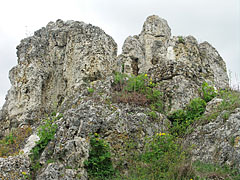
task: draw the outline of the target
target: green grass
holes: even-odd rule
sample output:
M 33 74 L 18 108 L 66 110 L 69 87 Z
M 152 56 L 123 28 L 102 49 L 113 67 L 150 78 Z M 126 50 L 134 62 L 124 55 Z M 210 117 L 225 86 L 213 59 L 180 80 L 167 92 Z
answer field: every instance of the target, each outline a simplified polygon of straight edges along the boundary
M 203 180 L 213 178 L 213 177 L 221 179 L 219 178 L 221 178 L 225 180 L 239 180 L 240 178 L 240 173 L 238 170 L 225 165 L 226 166 L 222 166 L 215 164 L 204 163 L 199 161 L 195 161 L 193 164 L 193 167 L 199 180 Z

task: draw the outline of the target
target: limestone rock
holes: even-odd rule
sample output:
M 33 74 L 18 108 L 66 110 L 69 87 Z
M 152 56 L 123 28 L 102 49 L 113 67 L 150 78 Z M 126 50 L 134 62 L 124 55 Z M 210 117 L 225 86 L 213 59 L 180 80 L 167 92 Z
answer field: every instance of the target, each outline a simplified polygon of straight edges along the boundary
M 239 168 L 240 154 L 240 134 L 239 130 L 240 126 L 240 109 L 238 108 L 232 113 L 228 119 L 224 119 L 224 114 L 229 112 L 224 111 L 217 117 L 216 121 L 207 124 L 203 126 L 198 127 L 196 131 L 190 135 L 186 142 L 189 142 L 189 144 L 194 145 L 195 149 L 193 151 L 193 160 L 200 160 L 209 163 L 217 163 L 224 164 L 233 165 Z
M 23 150 L 24 154 L 12 157 L 0 158 L 0 178 L 11 179 L 24 179 L 22 172 L 30 173 L 30 161 L 28 155 L 38 137 L 35 134 L 45 113 L 56 111 L 63 113 L 63 117 L 55 122 L 58 128 L 54 139 L 49 142 L 41 154 L 39 161 L 42 166 L 36 175 L 36 179 L 73 179 L 88 180 L 87 173 L 83 162 L 88 158 L 90 146 L 89 139 L 91 134 L 96 133 L 109 143 L 113 157 L 112 161 L 116 166 L 120 158 L 127 155 L 124 147 L 130 142 L 134 142 L 138 151 L 142 151 L 145 136 L 152 136 L 160 132 L 167 132 L 170 122 L 165 115 L 155 112 L 158 119 L 154 119 L 148 115 L 151 110 L 145 107 L 130 104 L 112 103 L 112 97 L 113 71 L 118 71 L 129 74 L 147 73 L 152 80 L 156 84 L 155 88 L 164 93 L 164 102 L 166 111 L 172 111 L 184 107 L 194 98 L 199 96 L 199 90 L 204 80 L 219 89 L 228 87 L 228 80 L 225 63 L 216 50 L 207 42 L 199 44 L 193 36 L 181 37 L 172 37 L 167 21 L 154 15 L 147 18 L 139 35 L 127 37 L 123 46 L 122 54 L 117 57 L 117 46 L 113 39 L 98 27 L 78 21 L 66 21 L 58 20 L 35 32 L 34 36 L 24 39 L 17 48 L 18 65 L 12 68 L 9 75 L 12 86 L 7 95 L 5 104 L 0 112 L 0 139 L 13 128 L 17 128 L 23 125 L 30 125 L 34 133 L 29 138 Z M 201 159 L 205 161 L 235 163 L 235 159 L 239 161 L 239 125 L 240 110 L 236 108 L 236 112 L 232 113 L 229 119 L 224 119 L 223 114 L 218 117 L 216 121 L 205 125 L 195 131 L 189 139 L 190 143 L 198 145 L 193 154 L 193 159 Z M 211 111 L 222 101 L 217 98 L 208 103 L 207 111 Z M 230 143 L 229 137 L 234 140 L 234 144 Z M 127 168 L 128 162 L 123 162 Z
M 112 163 L 117 163 L 120 156 L 126 154 L 123 147 L 129 142 L 135 142 L 138 146 L 139 150 L 141 150 L 145 136 L 151 136 L 160 132 L 166 132 L 169 122 L 166 117 L 162 114 L 157 113 L 158 119 L 154 121 L 147 114 L 151 110 L 141 107 L 136 107 L 125 104 L 118 104 L 110 103 L 106 100 L 110 98 L 108 90 L 111 86 L 111 77 L 107 80 L 97 80 L 92 86 L 96 91 L 90 96 L 82 90 L 72 97 L 70 105 L 66 100 L 63 104 L 63 107 L 68 109 L 63 113 L 63 118 L 57 121 L 56 123 L 59 127 L 54 140 L 50 142 L 41 155 L 40 162 L 43 166 L 42 170 L 37 177 L 41 179 L 53 177 L 60 178 L 60 175 L 68 170 L 70 174 L 69 176 L 65 175 L 62 179 L 67 179 L 68 176 L 71 179 L 82 179 L 86 178 L 86 171 L 84 168 L 84 161 L 89 157 L 89 139 L 91 134 L 98 133 L 100 137 L 107 141 L 111 147 L 112 153 L 114 158 Z M 54 163 L 48 164 L 46 163 L 48 159 L 54 159 Z M 100 92 L 104 96 L 99 96 Z
M 163 59 L 165 55 L 166 56 L 168 44 L 171 34 L 171 30 L 168 25 L 167 21 L 155 15 L 148 17 L 143 26 L 143 29 L 140 35 L 132 37 L 128 37 L 124 43 L 122 50 L 122 54 L 119 56 L 119 60 L 124 68 L 124 72 L 130 74 L 134 74 L 136 75 L 140 73 L 144 73 L 148 71 L 152 66 L 158 63 L 160 55 Z
M 10 156 L 6 158 L 0 158 L 0 179 L 25 179 L 24 175 L 22 174 L 24 173 L 29 175 L 30 171 L 30 160 L 28 156 L 26 155 L 20 155 L 16 156 Z
M 159 89 L 165 94 L 166 106 L 171 111 L 184 107 L 192 99 L 199 96 L 198 91 L 204 81 L 219 89 L 223 89 L 228 88 L 229 84 L 225 63 L 217 51 L 210 44 L 206 42 L 199 44 L 193 36 L 181 37 L 183 36 L 171 37 L 171 30 L 168 25 L 167 21 L 155 15 L 147 18 L 144 23 L 143 28 L 140 34 L 132 37 L 128 37 L 125 41 L 122 49 L 122 53 L 118 57 L 118 70 L 125 73 L 137 75 L 143 73 L 148 73 L 155 82 L 159 84 Z
M 213 71 L 214 79 L 213 83 L 215 84 L 216 88 L 225 88 L 229 86 L 229 82 L 226 67 L 226 65 L 224 61 L 215 48 L 211 46 L 208 42 L 204 42 L 200 44 L 199 43 L 199 48 L 201 56 L 203 68 L 208 69 L 210 69 Z M 210 68 L 209 67 L 207 68 L 206 66 L 210 66 Z
M 65 22 L 58 19 L 55 23 L 51 22 L 45 27 L 35 32 L 34 36 L 24 39 L 17 48 L 18 65 L 11 69 L 9 76 L 12 86 L 8 92 L 7 99 L 3 108 L 0 119 L 1 123 L 0 128 L 2 134 L 11 127 L 17 127 L 20 123 L 33 124 L 45 113 L 51 111 L 53 107 L 57 108 L 63 101 L 67 97 L 75 93 L 82 84 L 97 80 L 109 76 L 116 68 L 117 63 L 115 62 L 117 50 L 117 46 L 114 40 L 101 29 L 90 24 L 86 24 L 82 22 L 74 21 L 69 21 Z
M 26 144 L 23 149 L 22 151 L 26 154 L 28 155 L 33 148 L 36 144 L 37 140 L 38 142 L 39 140 L 40 139 L 38 135 L 34 134 L 32 134 L 27 140 Z

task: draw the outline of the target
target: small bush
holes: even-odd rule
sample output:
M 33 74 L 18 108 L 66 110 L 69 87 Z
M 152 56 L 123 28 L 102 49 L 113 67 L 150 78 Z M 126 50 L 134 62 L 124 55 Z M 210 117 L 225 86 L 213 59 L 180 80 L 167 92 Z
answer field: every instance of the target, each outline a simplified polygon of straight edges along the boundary
M 39 159 L 46 146 L 47 146 L 50 141 L 54 139 L 55 134 L 57 130 L 57 125 L 53 123 L 62 117 L 62 114 L 56 114 L 54 111 L 51 115 L 51 117 L 47 118 L 44 121 L 43 119 L 44 124 L 40 126 L 37 133 L 40 139 L 36 143 L 35 147 L 30 151 L 30 155 L 29 156 L 31 160 L 31 177 L 34 178 L 36 171 L 41 168 L 41 163 L 40 165 Z
M 183 163 L 186 158 L 185 154 L 182 150 L 181 146 L 176 143 L 176 138 L 170 134 L 162 133 L 157 133 L 155 136 L 147 138 L 145 144 L 144 148 L 143 153 L 140 153 L 137 160 L 135 160 L 135 164 L 131 167 L 127 177 L 125 176 L 120 177 L 123 179 L 137 180 L 146 179 L 159 180 L 172 179 L 190 179 L 193 177 L 193 173 L 188 167 L 185 172 L 178 166 L 183 165 Z
M 90 149 L 88 161 L 87 159 L 84 163 L 88 173 L 88 175 L 90 178 L 91 179 L 101 180 L 106 179 L 112 179 L 115 173 L 115 171 L 112 164 L 111 157 L 110 148 L 108 144 L 102 139 L 100 139 L 99 135 L 96 133 L 91 137 L 90 142 Z
M 193 168 L 195 169 L 198 179 L 218 179 L 239 180 L 240 178 L 240 174 L 239 170 L 236 169 L 225 165 L 221 166 L 217 164 L 204 163 L 199 161 L 195 161 L 193 164 Z
M 132 76 L 128 79 L 126 87 L 125 87 L 128 92 L 136 92 L 136 91 L 140 92 L 144 92 L 146 91 L 146 87 L 145 83 L 147 80 L 147 74 L 140 74 L 142 75 L 134 76 L 134 75 Z
M 154 120 L 155 120 L 159 117 L 158 116 L 155 111 L 152 111 L 147 114 Z
M 113 94 L 113 102 L 120 102 L 133 104 L 142 105 L 148 105 L 151 109 L 153 111 L 163 112 L 164 107 L 163 100 L 163 94 L 158 90 L 153 88 L 157 85 L 151 80 L 153 79 L 149 78 L 147 74 L 141 74 L 137 76 L 131 75 L 133 76 L 129 77 L 120 73 L 115 74 L 114 86 L 114 90 L 119 90 L 122 92 Z
M 214 88 L 215 87 L 209 86 L 207 82 L 204 82 L 202 85 L 201 91 L 202 97 L 202 99 L 206 101 L 207 102 L 211 101 L 214 97 L 216 97 L 218 93 L 217 92 Z
M 181 136 L 185 135 L 186 132 L 188 127 L 195 121 L 199 118 L 201 117 L 201 116 L 205 111 L 206 106 L 206 102 L 203 99 L 199 98 L 195 98 L 187 105 L 185 109 L 181 109 L 176 111 L 172 113 L 168 116 L 169 119 L 172 123 L 172 128 L 171 126 L 170 131 L 173 135 L 177 136 Z

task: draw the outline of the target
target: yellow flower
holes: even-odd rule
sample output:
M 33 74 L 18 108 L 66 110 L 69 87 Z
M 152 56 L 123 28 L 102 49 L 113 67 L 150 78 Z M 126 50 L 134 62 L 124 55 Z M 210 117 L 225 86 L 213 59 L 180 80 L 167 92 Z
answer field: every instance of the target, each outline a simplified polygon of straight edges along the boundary
M 96 141 L 99 141 L 99 138 L 96 138 Z
M 146 77 L 149 75 L 145 74 L 145 78 Z
M 150 81 L 150 85 L 152 85 L 152 81 Z
M 157 133 L 157 136 L 162 136 L 166 135 L 166 133 Z
M 22 172 L 23 175 L 27 175 L 27 173 L 26 172 Z
M 98 134 L 96 133 L 93 134 L 96 136 L 98 136 Z

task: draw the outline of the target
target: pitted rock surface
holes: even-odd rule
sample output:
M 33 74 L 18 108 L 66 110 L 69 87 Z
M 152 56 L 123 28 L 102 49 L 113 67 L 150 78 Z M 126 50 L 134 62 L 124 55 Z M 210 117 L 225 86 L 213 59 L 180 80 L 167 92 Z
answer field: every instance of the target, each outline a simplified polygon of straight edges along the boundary
M 35 32 L 34 36 L 24 39 L 17 48 L 18 65 L 11 69 L 9 75 L 12 86 L 6 97 L 6 101 L 0 113 L 0 139 L 12 130 L 26 124 L 33 128 L 33 134 L 29 138 L 23 150 L 23 154 L 12 157 L 0 158 L 0 179 L 24 179 L 22 172 L 29 174 L 31 165 L 28 155 L 38 137 L 37 130 L 45 114 L 55 111 L 63 113 L 63 117 L 55 122 L 58 128 L 54 139 L 50 141 L 42 153 L 40 159 L 41 168 L 36 175 L 36 179 L 73 179 L 88 180 L 87 172 L 84 166 L 84 161 L 89 157 L 89 141 L 90 135 L 96 132 L 109 143 L 113 157 L 112 162 L 116 165 L 120 157 L 127 156 L 124 148 L 128 142 L 134 142 L 138 151 L 142 150 L 145 137 L 154 135 L 160 132 L 167 132 L 170 122 L 165 115 L 155 112 L 158 119 L 153 119 L 149 114 L 152 110 L 146 107 L 132 104 L 112 103 L 112 97 L 113 71 L 136 75 L 144 73 L 156 84 L 156 88 L 164 94 L 165 111 L 169 112 L 185 107 L 192 99 L 199 96 L 199 90 L 204 80 L 217 89 L 228 88 L 228 79 L 225 63 L 215 48 L 206 42 L 199 44 L 193 36 L 181 37 L 182 36 L 172 37 L 167 21 L 154 15 L 148 17 L 144 23 L 141 33 L 135 36 L 130 36 L 126 39 L 122 49 L 122 53 L 117 58 L 117 46 L 113 39 L 98 27 L 78 21 L 66 21 L 58 20 Z M 197 148 L 193 152 L 193 159 L 198 159 L 208 162 L 216 162 L 232 164 L 237 163 L 235 159 L 239 160 L 240 135 L 239 131 L 239 108 L 228 119 L 224 119 L 222 114 L 213 122 L 204 125 L 195 130 L 187 139 L 191 144 L 195 144 Z M 215 98 L 208 103 L 206 114 L 210 113 L 223 100 Z M 127 168 L 128 162 L 122 162 Z M 90 87 L 94 92 L 89 92 Z M 234 144 L 229 139 L 234 139 Z
M 139 35 L 129 36 L 125 41 L 122 49 L 122 53 L 118 57 L 119 70 L 130 75 L 131 74 L 137 75 L 143 73 L 148 73 L 155 82 L 159 83 L 159 89 L 165 93 L 166 107 L 173 111 L 177 109 L 182 108 L 192 99 L 199 96 L 197 92 L 203 82 L 206 82 L 214 86 L 218 89 L 223 89 L 228 88 L 229 82 L 225 63 L 215 48 L 206 42 L 199 44 L 193 36 L 181 37 L 183 36 L 171 37 L 171 30 L 168 25 L 167 21 L 155 15 L 154 15 L 147 18 Z
M 51 22 L 45 27 L 35 32 L 34 35 L 21 41 L 20 45 L 17 47 L 18 65 L 11 69 L 9 75 L 12 86 L 8 93 L 0 118 L 1 122 L 0 128 L 2 135 L 12 127 L 18 127 L 19 123 L 33 124 L 46 112 L 51 111 L 53 106 L 59 106 L 65 98 L 76 92 L 81 85 L 99 79 L 103 79 L 111 74 L 116 68 L 117 45 L 113 39 L 102 30 L 95 26 L 76 21 L 66 21 L 58 20 L 55 22 Z
M 192 152 L 193 154 L 193 160 L 198 160 L 209 163 L 213 163 L 226 164 L 240 168 L 239 164 L 240 156 L 240 131 L 239 133 L 240 125 L 240 108 L 237 108 L 230 116 L 228 119 L 224 119 L 224 114 L 230 112 L 223 111 L 217 118 L 214 122 L 211 122 L 203 126 L 198 127 L 194 133 L 193 132 L 186 141 L 187 142 L 195 147 Z

